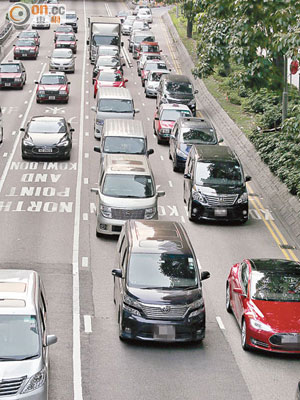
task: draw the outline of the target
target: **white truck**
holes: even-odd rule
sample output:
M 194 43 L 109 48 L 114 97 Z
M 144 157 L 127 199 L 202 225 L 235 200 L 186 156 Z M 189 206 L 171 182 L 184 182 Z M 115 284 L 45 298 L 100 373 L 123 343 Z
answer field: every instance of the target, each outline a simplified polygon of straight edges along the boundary
M 87 41 L 87 45 L 89 46 L 89 58 L 93 64 L 95 61 L 97 50 L 97 46 L 104 45 L 115 45 L 119 47 L 119 52 L 121 52 L 121 47 L 123 43 L 121 41 L 121 24 L 119 18 L 113 17 L 93 16 L 88 18 L 89 37 Z

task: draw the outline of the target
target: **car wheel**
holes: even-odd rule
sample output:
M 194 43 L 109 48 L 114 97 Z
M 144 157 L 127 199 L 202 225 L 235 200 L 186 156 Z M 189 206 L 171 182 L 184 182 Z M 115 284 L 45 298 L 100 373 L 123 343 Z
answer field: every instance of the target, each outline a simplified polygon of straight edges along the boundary
M 163 142 L 159 137 L 157 134 L 157 144 L 162 144 Z
M 241 224 L 245 224 L 248 220 L 248 218 L 240 220 L 240 222 Z
M 142 87 L 146 86 L 145 85 L 145 81 L 143 79 L 142 81 Z
M 249 345 L 247 343 L 247 326 L 244 318 L 242 322 L 241 339 L 241 343 L 243 350 L 248 351 L 249 349 Z
M 40 102 L 40 100 L 36 99 L 36 103 L 39 104 Z
M 227 281 L 226 290 L 226 309 L 228 313 L 232 313 L 232 310 L 230 300 L 230 287 L 228 282 Z
M 118 315 L 118 319 L 119 335 L 119 339 L 122 341 L 126 340 L 125 339 L 123 335 L 122 327 L 121 324 L 120 311 L 119 309 Z
M 94 98 L 96 98 L 96 93 L 94 91 Z
M 192 208 L 192 204 L 191 200 L 189 200 L 188 207 L 188 217 L 190 221 L 194 222 L 196 219 L 194 215 L 193 216 Z
M 170 150 L 169 151 L 169 160 L 172 160 L 172 158 Z
M 68 154 L 65 158 L 66 161 L 69 161 L 70 159 L 70 154 Z
M 23 160 L 27 160 L 28 158 L 23 154 L 22 153 L 22 158 Z
M 176 154 L 173 160 L 173 170 L 174 172 L 178 172 L 179 170 L 179 169 L 177 165 L 176 158 Z

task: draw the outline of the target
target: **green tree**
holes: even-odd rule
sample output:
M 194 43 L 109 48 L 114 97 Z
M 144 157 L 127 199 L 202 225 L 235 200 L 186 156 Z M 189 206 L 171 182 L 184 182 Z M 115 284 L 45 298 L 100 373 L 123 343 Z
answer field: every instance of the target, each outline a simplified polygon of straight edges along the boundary
M 186 17 L 187 21 L 187 37 L 190 38 L 192 37 L 193 26 L 195 19 L 196 16 L 200 10 L 200 1 L 194 0 L 183 0 L 182 5 L 184 16 Z
M 199 60 L 194 73 L 201 77 L 210 75 L 216 66 L 223 65 L 225 72 L 230 73 L 230 62 L 245 66 L 244 82 L 245 86 L 258 88 L 267 86 L 278 90 L 282 85 L 283 56 L 291 50 L 290 45 L 294 49 L 300 46 L 300 35 L 296 33 L 299 28 L 299 20 L 300 0 L 203 0 L 197 18 L 197 29 L 199 33 L 198 52 Z

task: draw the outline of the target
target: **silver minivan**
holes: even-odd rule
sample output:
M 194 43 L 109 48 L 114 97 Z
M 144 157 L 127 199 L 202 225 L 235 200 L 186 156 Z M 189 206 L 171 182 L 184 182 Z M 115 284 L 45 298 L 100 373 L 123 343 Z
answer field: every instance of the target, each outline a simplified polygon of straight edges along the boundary
M 96 112 L 96 115 L 94 125 L 94 134 L 95 138 L 100 139 L 102 134 L 104 122 L 105 119 L 119 118 L 128 119 L 133 119 L 135 115 L 140 110 L 134 108 L 134 103 L 133 99 L 129 90 L 125 88 L 107 87 L 103 87 L 97 93 L 97 105 L 90 108 L 92 111 Z
M 48 335 L 47 328 L 47 306 L 43 284 L 37 272 L 30 270 L 18 270 L 0 269 L 0 377 L 0 398 L 4 397 L 13 400 L 48 400 L 49 367 L 48 350 L 49 345 L 56 343 L 57 339 L 55 335 Z
M 154 149 L 147 149 L 147 137 L 145 133 L 142 121 L 138 120 L 120 119 L 105 119 L 103 132 L 99 147 L 94 147 L 94 151 L 99 152 L 100 154 L 100 163 L 106 154 L 140 154 L 149 156 L 149 155 L 154 153 Z
M 100 237 L 102 234 L 111 235 L 119 234 L 127 219 L 144 219 L 149 220 L 158 218 L 157 201 L 158 197 L 164 196 L 165 192 L 157 192 L 154 177 L 147 157 L 143 155 L 137 155 L 107 154 L 103 161 L 103 165 L 100 169 L 99 184 L 99 188 L 93 188 L 90 190 L 98 195 L 96 236 Z

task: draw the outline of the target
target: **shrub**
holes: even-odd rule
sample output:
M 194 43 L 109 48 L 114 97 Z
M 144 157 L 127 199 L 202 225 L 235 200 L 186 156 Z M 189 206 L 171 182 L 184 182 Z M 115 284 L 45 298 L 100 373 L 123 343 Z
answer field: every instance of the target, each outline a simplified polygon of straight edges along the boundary
M 237 105 L 241 105 L 241 99 L 239 95 L 235 92 L 231 92 L 229 93 L 228 94 L 228 98 L 231 103 Z

